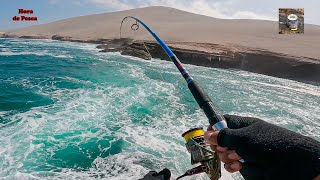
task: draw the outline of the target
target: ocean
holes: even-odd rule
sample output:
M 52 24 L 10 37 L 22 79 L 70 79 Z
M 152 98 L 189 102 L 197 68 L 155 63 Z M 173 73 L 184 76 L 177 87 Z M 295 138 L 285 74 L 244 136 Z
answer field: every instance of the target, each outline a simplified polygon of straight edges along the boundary
M 181 134 L 193 127 L 208 127 L 208 122 L 204 114 L 199 108 L 188 89 L 185 82 L 173 63 L 156 59 L 148 61 L 115 53 L 99 53 L 94 44 L 77 43 L 46 40 L 0 39 L 0 179 L 110 179 L 114 180 L 131 179 L 138 179 L 151 170 L 158 171 L 164 168 L 169 168 L 175 178 L 182 174 L 191 167 L 189 154 L 185 147 Z M 242 71 L 201 67 L 192 65 L 184 66 L 202 86 L 222 113 L 256 117 L 305 135 L 320 141 L 320 87 L 314 85 Z M 238 173 L 231 174 L 222 169 L 222 179 L 242 179 Z M 188 179 L 209 179 L 204 175 L 198 175 Z

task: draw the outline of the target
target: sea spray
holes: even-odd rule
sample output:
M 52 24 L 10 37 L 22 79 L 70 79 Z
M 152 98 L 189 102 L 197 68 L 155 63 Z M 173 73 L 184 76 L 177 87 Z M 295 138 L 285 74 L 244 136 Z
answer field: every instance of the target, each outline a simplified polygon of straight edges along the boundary
M 148 61 L 121 55 L 117 53 L 99 53 L 94 44 L 85 44 L 44 40 L 0 39 L 0 60 L 0 177 L 7 179 L 51 179 L 55 178 L 72 179 L 93 179 L 97 178 L 116 179 L 137 179 L 151 170 L 160 170 L 168 167 L 176 177 L 191 168 L 189 155 L 180 134 L 193 127 L 208 126 L 207 120 L 192 97 L 179 73 L 172 63 L 155 59 Z M 201 83 L 206 91 L 223 113 L 235 114 L 258 117 L 270 122 L 320 140 L 320 118 L 316 115 L 320 114 L 320 87 L 311 85 L 242 71 L 217 69 L 186 65 L 193 77 Z M 241 178 L 239 174 L 230 174 L 223 170 L 222 179 Z M 206 179 L 205 175 L 196 178 Z

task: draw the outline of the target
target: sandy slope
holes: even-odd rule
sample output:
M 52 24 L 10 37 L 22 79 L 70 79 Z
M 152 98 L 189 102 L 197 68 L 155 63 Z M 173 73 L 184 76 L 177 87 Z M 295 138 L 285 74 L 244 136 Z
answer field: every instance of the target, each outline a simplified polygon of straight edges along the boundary
M 149 7 L 117 12 L 100 14 L 71 18 L 47 24 L 32 26 L 27 28 L 12 30 L 6 33 L 22 35 L 33 35 L 38 34 L 51 36 L 57 34 L 64 36 L 70 36 L 75 39 L 85 40 L 103 38 L 119 38 L 119 28 L 121 20 L 126 16 L 131 15 L 138 17 L 145 22 L 166 41 L 177 42 L 194 42 L 224 44 L 230 44 L 244 46 L 251 48 L 264 49 L 280 53 L 289 54 L 295 56 L 307 57 L 311 58 L 320 59 L 319 43 L 320 41 L 320 26 L 312 25 L 305 25 L 305 34 L 301 35 L 288 35 L 278 34 L 278 22 L 255 20 L 233 20 L 219 19 L 195 14 L 171 8 L 163 7 Z M 140 30 L 134 38 L 151 40 L 153 38 L 144 30 Z M 123 31 L 125 35 L 132 37 L 132 32 Z M 129 23 L 127 23 L 126 29 L 129 29 Z

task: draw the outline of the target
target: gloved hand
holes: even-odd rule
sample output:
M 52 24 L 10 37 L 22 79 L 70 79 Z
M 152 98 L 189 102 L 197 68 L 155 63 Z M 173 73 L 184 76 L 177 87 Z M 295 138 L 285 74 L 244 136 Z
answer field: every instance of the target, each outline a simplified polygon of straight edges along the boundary
M 166 168 L 164 169 L 158 173 L 155 171 L 151 171 L 147 174 L 141 179 L 138 180 L 170 180 L 171 174 L 170 170 Z
M 267 179 L 312 179 L 320 175 L 320 142 L 308 137 L 299 134 L 281 127 L 271 124 L 256 118 L 234 116 L 232 115 L 225 115 L 225 116 L 229 129 L 224 129 L 219 132 L 217 131 L 212 131 L 211 127 L 208 128 L 209 131 L 205 133 L 205 139 L 212 145 L 212 149 L 218 152 L 220 158 L 226 165 L 226 169 L 230 172 L 239 171 L 246 180 L 259 179 L 260 180 Z M 240 159 L 244 159 L 244 163 L 239 162 Z

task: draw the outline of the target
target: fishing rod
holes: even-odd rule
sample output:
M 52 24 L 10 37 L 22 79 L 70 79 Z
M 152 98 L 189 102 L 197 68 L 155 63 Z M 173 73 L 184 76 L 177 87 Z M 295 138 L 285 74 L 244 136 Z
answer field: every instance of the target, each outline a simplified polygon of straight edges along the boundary
M 122 20 L 120 29 L 125 19 L 130 18 L 136 20 L 136 23 L 131 26 L 132 30 L 137 30 L 139 27 L 138 22 L 145 27 L 145 29 L 149 31 L 149 32 L 157 41 L 166 53 L 168 56 L 178 69 L 186 81 L 188 85 L 188 87 L 201 109 L 203 110 L 206 115 L 208 119 L 210 124 L 214 130 L 220 130 L 226 128 L 227 128 L 226 120 L 223 116 L 213 104 L 212 100 L 209 97 L 205 92 L 198 82 L 193 79 L 186 69 L 185 69 L 180 61 L 170 48 L 169 48 L 163 40 L 142 21 L 132 16 L 127 16 Z
M 200 107 L 204 112 L 209 121 L 210 125 L 215 130 L 220 130 L 228 127 L 225 119 L 223 116 L 213 104 L 212 100 L 208 96 L 198 82 L 194 80 L 188 72 L 183 66 L 181 62 L 173 52 L 159 36 L 147 25 L 142 21 L 135 17 L 131 16 L 127 16 L 122 20 L 120 28 L 120 39 L 121 37 L 121 30 L 123 22 L 130 17 L 136 21 L 133 25 L 132 23 L 131 29 L 137 31 L 139 28 L 139 23 L 154 37 L 180 72 L 186 81 L 189 89 Z M 183 175 L 177 178 L 179 179 L 185 176 L 189 176 L 203 172 L 206 172 L 210 179 L 214 180 L 221 178 L 221 166 L 220 161 L 216 152 L 211 151 L 209 145 L 205 142 L 204 137 L 204 132 L 202 128 L 194 128 L 182 134 L 186 142 L 186 146 L 188 150 L 191 154 L 191 164 L 201 163 L 201 165 L 195 168 L 189 170 Z

